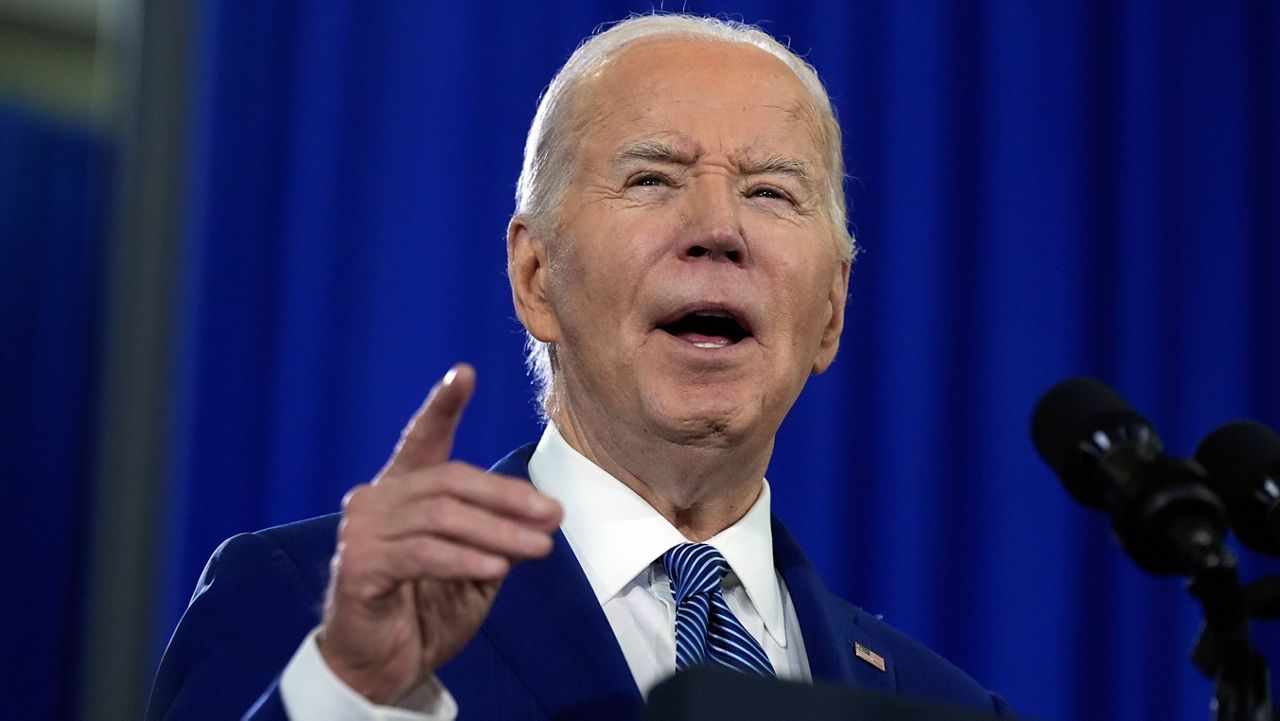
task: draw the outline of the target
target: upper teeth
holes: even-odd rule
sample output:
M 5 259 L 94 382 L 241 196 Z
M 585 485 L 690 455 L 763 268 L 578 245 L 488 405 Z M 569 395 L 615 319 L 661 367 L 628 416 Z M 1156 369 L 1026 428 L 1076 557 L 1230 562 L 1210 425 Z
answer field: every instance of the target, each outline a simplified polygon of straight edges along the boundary
M 732 317 L 730 313 L 718 310 L 708 310 L 704 311 L 698 311 L 693 314 L 697 316 L 712 317 L 723 317 L 728 318 Z

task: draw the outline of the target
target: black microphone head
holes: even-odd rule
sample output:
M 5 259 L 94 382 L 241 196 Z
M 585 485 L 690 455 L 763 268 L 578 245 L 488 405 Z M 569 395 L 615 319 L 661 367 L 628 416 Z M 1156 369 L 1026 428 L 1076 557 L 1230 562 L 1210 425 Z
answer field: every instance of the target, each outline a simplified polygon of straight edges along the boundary
M 1196 459 L 1208 472 L 1209 482 L 1225 502 L 1232 526 L 1241 542 L 1254 550 L 1270 555 L 1280 556 L 1280 436 L 1264 425 L 1253 421 L 1242 420 L 1224 424 L 1204 439 L 1195 452 Z
M 1096 508 L 1108 508 L 1109 477 L 1128 474 L 1131 464 L 1124 456 L 1135 454 L 1148 461 L 1160 455 L 1162 447 L 1152 425 L 1111 388 L 1096 379 L 1077 378 L 1064 381 L 1051 388 L 1039 401 L 1032 417 L 1031 432 L 1034 445 L 1042 459 L 1055 471 L 1072 497 L 1084 505 Z

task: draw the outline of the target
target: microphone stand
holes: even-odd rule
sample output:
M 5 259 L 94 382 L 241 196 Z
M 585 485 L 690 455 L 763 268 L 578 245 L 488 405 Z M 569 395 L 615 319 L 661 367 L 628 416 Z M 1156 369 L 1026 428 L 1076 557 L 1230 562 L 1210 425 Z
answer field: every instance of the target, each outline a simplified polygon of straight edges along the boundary
M 1244 590 L 1247 614 L 1258 619 L 1280 619 L 1280 576 L 1267 576 L 1247 586 Z
M 1269 671 L 1264 657 L 1251 646 L 1248 629 L 1249 603 L 1246 599 L 1247 592 L 1239 582 L 1235 556 L 1225 548 L 1217 563 L 1207 565 L 1194 573 L 1188 591 L 1202 604 L 1205 620 L 1192 652 L 1192 660 L 1195 666 L 1215 683 L 1214 721 L 1274 721 L 1271 699 Z M 1255 605 L 1262 583 L 1250 588 Z

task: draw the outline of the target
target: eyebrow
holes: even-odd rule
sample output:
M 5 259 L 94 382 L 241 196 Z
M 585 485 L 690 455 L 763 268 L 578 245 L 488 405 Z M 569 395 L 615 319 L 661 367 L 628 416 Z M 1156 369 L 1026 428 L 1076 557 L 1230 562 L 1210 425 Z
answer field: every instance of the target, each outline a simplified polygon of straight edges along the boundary
M 802 159 L 773 154 L 759 161 L 746 163 L 743 169 L 747 175 L 769 174 L 774 173 L 792 176 L 795 180 L 807 188 L 811 188 L 813 184 L 813 175 L 810 164 Z
M 687 165 L 693 163 L 696 153 L 680 152 L 668 144 L 655 140 L 640 140 L 629 144 L 614 157 L 615 165 L 635 160 L 662 163 Z
M 681 165 L 692 165 L 696 159 L 696 153 L 678 150 L 669 144 L 656 140 L 640 140 L 629 144 L 614 156 L 614 165 L 620 165 L 632 161 L 637 161 Z M 806 188 L 813 188 L 813 173 L 810 164 L 802 159 L 775 154 L 771 154 L 762 159 L 754 161 L 749 160 L 741 164 L 741 170 L 747 175 L 757 175 L 774 173 L 791 176 Z

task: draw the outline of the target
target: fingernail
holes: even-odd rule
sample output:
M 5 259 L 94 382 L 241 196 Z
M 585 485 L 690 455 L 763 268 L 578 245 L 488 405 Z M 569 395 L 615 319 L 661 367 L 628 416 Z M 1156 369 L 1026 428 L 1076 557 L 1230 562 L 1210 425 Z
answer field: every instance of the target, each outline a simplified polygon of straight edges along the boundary
M 448 386 L 452 384 L 458 373 L 458 369 L 456 365 L 449 369 L 443 378 L 442 383 L 443 386 Z

